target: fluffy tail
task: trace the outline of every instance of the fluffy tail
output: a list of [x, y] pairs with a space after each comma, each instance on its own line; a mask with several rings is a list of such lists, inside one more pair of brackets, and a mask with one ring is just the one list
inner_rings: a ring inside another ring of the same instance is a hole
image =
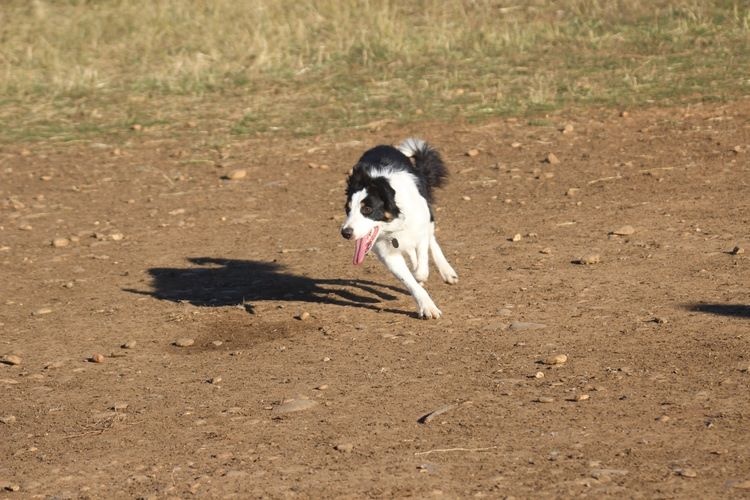
[[431, 201], [432, 195], [432, 189], [441, 187], [444, 183], [448, 173], [446, 168], [439, 153], [423, 140], [416, 138], [407, 138], [396, 148], [406, 156], [413, 159], [414, 163], [414, 167], [417, 172], [419, 177], [425, 181], [428, 195], [428, 200]]

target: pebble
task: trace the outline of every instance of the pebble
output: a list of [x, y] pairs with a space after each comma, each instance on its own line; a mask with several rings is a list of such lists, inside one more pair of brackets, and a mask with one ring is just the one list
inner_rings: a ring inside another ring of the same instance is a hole
[[554, 398], [550, 397], [542, 396], [536, 399], [535, 402], [542, 403], [552, 403], [554, 402]]
[[513, 142], [512, 144], [511, 142], [511, 147], [515, 149], [515, 148], [519, 148], [523, 145], [519, 142]]
[[730, 253], [733, 255], [738, 255], [746, 253], [744, 248], [739, 246], [735, 246], [731, 251]]
[[237, 169], [230, 171], [226, 176], [227, 179], [232, 180], [237, 180], [245, 178], [248, 172], [244, 169]]
[[590, 395], [588, 394], [579, 394], [575, 396], [574, 401], [578, 402], [583, 401], [590, 399]]
[[617, 229], [616, 229], [610, 233], [615, 235], [622, 236], [627, 236], [631, 235], [635, 233], [635, 229], [632, 226], [628, 225], [624, 225]]
[[114, 241], [120, 241], [124, 239], [124, 235], [121, 233], [114, 233], [110, 235], [110, 239]]
[[47, 307], [43, 308], [40, 308], [32, 312], [32, 316], [37, 316], [49, 314], [53, 312], [51, 308], [45, 308]]
[[682, 477], [689, 478], [693, 478], [697, 477], [697, 472], [693, 469], [688, 468], [684, 469], [679, 469], [677, 470], [677, 474]]
[[471, 148], [473, 149], [469, 149], [466, 153], [466, 156], [473, 157], [478, 156], [480, 152], [479, 151], [479, 150], [475, 148]]
[[11, 485], [6, 485], [4, 489], [7, 491], [12, 492], [16, 492], [20, 491], [20, 486], [16, 484], [9, 484]]
[[0, 360], [1, 363], [14, 366], [19, 365], [22, 363], [22, 358], [16, 355], [4, 355]]
[[731, 488], [750, 490], [750, 480], [747, 480], [739, 482], [733, 484]]
[[546, 247], [542, 249], [541, 248], [540, 253], [547, 255], [552, 253], [552, 252], [551, 248], [547, 247]]
[[304, 321], [310, 318], [310, 313], [306, 311], [304, 311], [298, 315], [297, 318], [298, 319], [302, 321]]
[[560, 161], [555, 154], [550, 152], [546, 156], [544, 162], [545, 162], [551, 165], [556, 165], [560, 163]]
[[66, 247], [70, 244], [70, 240], [68, 238], [58, 237], [59, 238], [54, 238], [51, 243], [52, 246], [56, 248], [61, 248]]
[[560, 131], [564, 134], [569, 134], [573, 132], [574, 130], [574, 128], [572, 124], [566, 124]]
[[334, 446], [334, 449], [343, 453], [350, 453], [353, 451], [354, 445], [351, 443], [342, 443]]
[[62, 361], [56, 361], [48, 363], [44, 366], [44, 370], [58, 369], [64, 366], [64, 362]]
[[328, 389], [329, 387], [329, 385], [327, 384], [323, 384], [316, 387], [315, 388], [316, 390], [323, 391]]
[[16, 422], [16, 417], [13, 415], [9, 415], [1, 417], [0, 418], [0, 423], [7, 425], [9, 425]]
[[522, 239], [522, 235], [519, 233], [515, 233], [510, 239], [510, 241], [515, 242], [517, 242], [521, 240]]
[[97, 363], [102, 363], [105, 361], [105, 357], [103, 354], [99, 353], [94, 353], [89, 359], [90, 362]]
[[672, 419], [667, 415], [661, 415], [656, 419], [658, 422], [665, 423]]
[[215, 340], [210, 343], [214, 346], [217, 347], [218, 347], [222, 345], [223, 343], [223, 341], [219, 340]]
[[129, 340], [122, 344], [121, 347], [123, 349], [132, 349], [136, 347], [137, 343], [137, 341], [133, 340]]
[[545, 377], [544, 373], [540, 371], [539, 371], [534, 374], [534, 378], [539, 379], [541, 379]]
[[577, 195], [580, 191], [580, 189], [578, 188], [570, 188], [566, 191], [565, 195], [569, 197], [573, 197]]
[[141, 124], [136, 123], [130, 126], [131, 130], [135, 131], [137, 132], [142, 131], [143, 127]]
[[528, 322], [515, 321], [510, 324], [508, 328], [515, 331], [529, 330], [533, 330], [546, 328], [545, 324], [538, 323]]
[[576, 260], [575, 263], [583, 265], [590, 265], [597, 264], [601, 262], [601, 258], [599, 254], [590, 254], [583, 256]]
[[469, 196], [464, 195], [463, 197], [462, 195], [462, 199], [465, 201], [471, 201], [471, 197]]
[[25, 231], [30, 231], [34, 228], [29, 224], [23, 224], [19, 226], [19, 229]]
[[222, 377], [216, 376], [218, 377], [213, 377], [208, 380], [208, 383], [215, 385], [216, 385], [222, 382]]
[[568, 358], [566, 354], [556, 354], [558, 355], [551, 356], [543, 360], [543, 364], [548, 365], [561, 365], [567, 362]]
[[318, 405], [318, 403], [305, 397], [301, 396], [297, 398], [286, 400], [279, 405], [273, 408], [273, 413], [278, 414], [283, 414], [307, 410], [312, 408]]
[[194, 339], [190, 338], [177, 338], [172, 344], [178, 347], [188, 347], [194, 345]]

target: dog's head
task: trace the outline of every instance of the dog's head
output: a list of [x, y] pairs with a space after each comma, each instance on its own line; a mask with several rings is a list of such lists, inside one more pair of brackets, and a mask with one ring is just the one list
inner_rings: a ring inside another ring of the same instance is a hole
[[355, 240], [355, 253], [352, 262], [357, 265], [362, 263], [366, 254], [370, 251], [375, 242], [382, 227], [395, 219], [400, 214], [395, 201], [395, 192], [387, 177], [371, 177], [362, 169], [355, 168], [348, 180], [347, 191], [347, 199], [345, 208], [347, 217], [341, 229], [341, 233], [344, 238]]

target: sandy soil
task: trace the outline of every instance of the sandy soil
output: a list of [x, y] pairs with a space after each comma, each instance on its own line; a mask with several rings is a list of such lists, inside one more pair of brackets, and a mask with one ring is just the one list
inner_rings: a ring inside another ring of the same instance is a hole
[[[479, 125], [426, 125], [355, 131], [331, 138], [239, 140], [218, 148], [194, 135], [183, 139], [145, 129], [119, 144], [99, 143], [5, 145], [0, 150], [0, 357], [0, 485], [2, 498], [377, 497], [515, 497], [742, 498], [750, 495], [750, 185], [750, 99], [728, 104], [556, 116], [545, 126], [507, 119]], [[340, 238], [345, 174], [364, 149], [378, 143], [393, 143], [409, 135], [423, 136], [441, 150], [452, 172], [450, 184], [437, 194], [438, 238], [461, 279], [456, 286], [443, 285], [433, 268], [427, 288], [445, 316], [436, 322], [415, 319], [413, 300], [371, 255], [361, 267], [351, 266], [353, 244]], [[542, 361], [557, 354], [567, 354], [567, 362], [549, 366]], [[222, 179], [237, 168], [246, 171], [244, 179]], [[599, 263], [578, 264], [577, 259], [598, 254]], [[419, 419], [434, 410], [446, 410], [423, 423]], [[633, 234], [610, 234], [628, 224]], [[179, 339], [194, 341], [190, 347], [173, 345]]]

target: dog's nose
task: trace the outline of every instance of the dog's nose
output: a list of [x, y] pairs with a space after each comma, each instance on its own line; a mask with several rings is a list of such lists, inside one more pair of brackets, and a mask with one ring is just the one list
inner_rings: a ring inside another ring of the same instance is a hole
[[353, 229], [348, 227], [345, 227], [341, 229], [341, 235], [346, 239], [351, 239], [353, 235]]

